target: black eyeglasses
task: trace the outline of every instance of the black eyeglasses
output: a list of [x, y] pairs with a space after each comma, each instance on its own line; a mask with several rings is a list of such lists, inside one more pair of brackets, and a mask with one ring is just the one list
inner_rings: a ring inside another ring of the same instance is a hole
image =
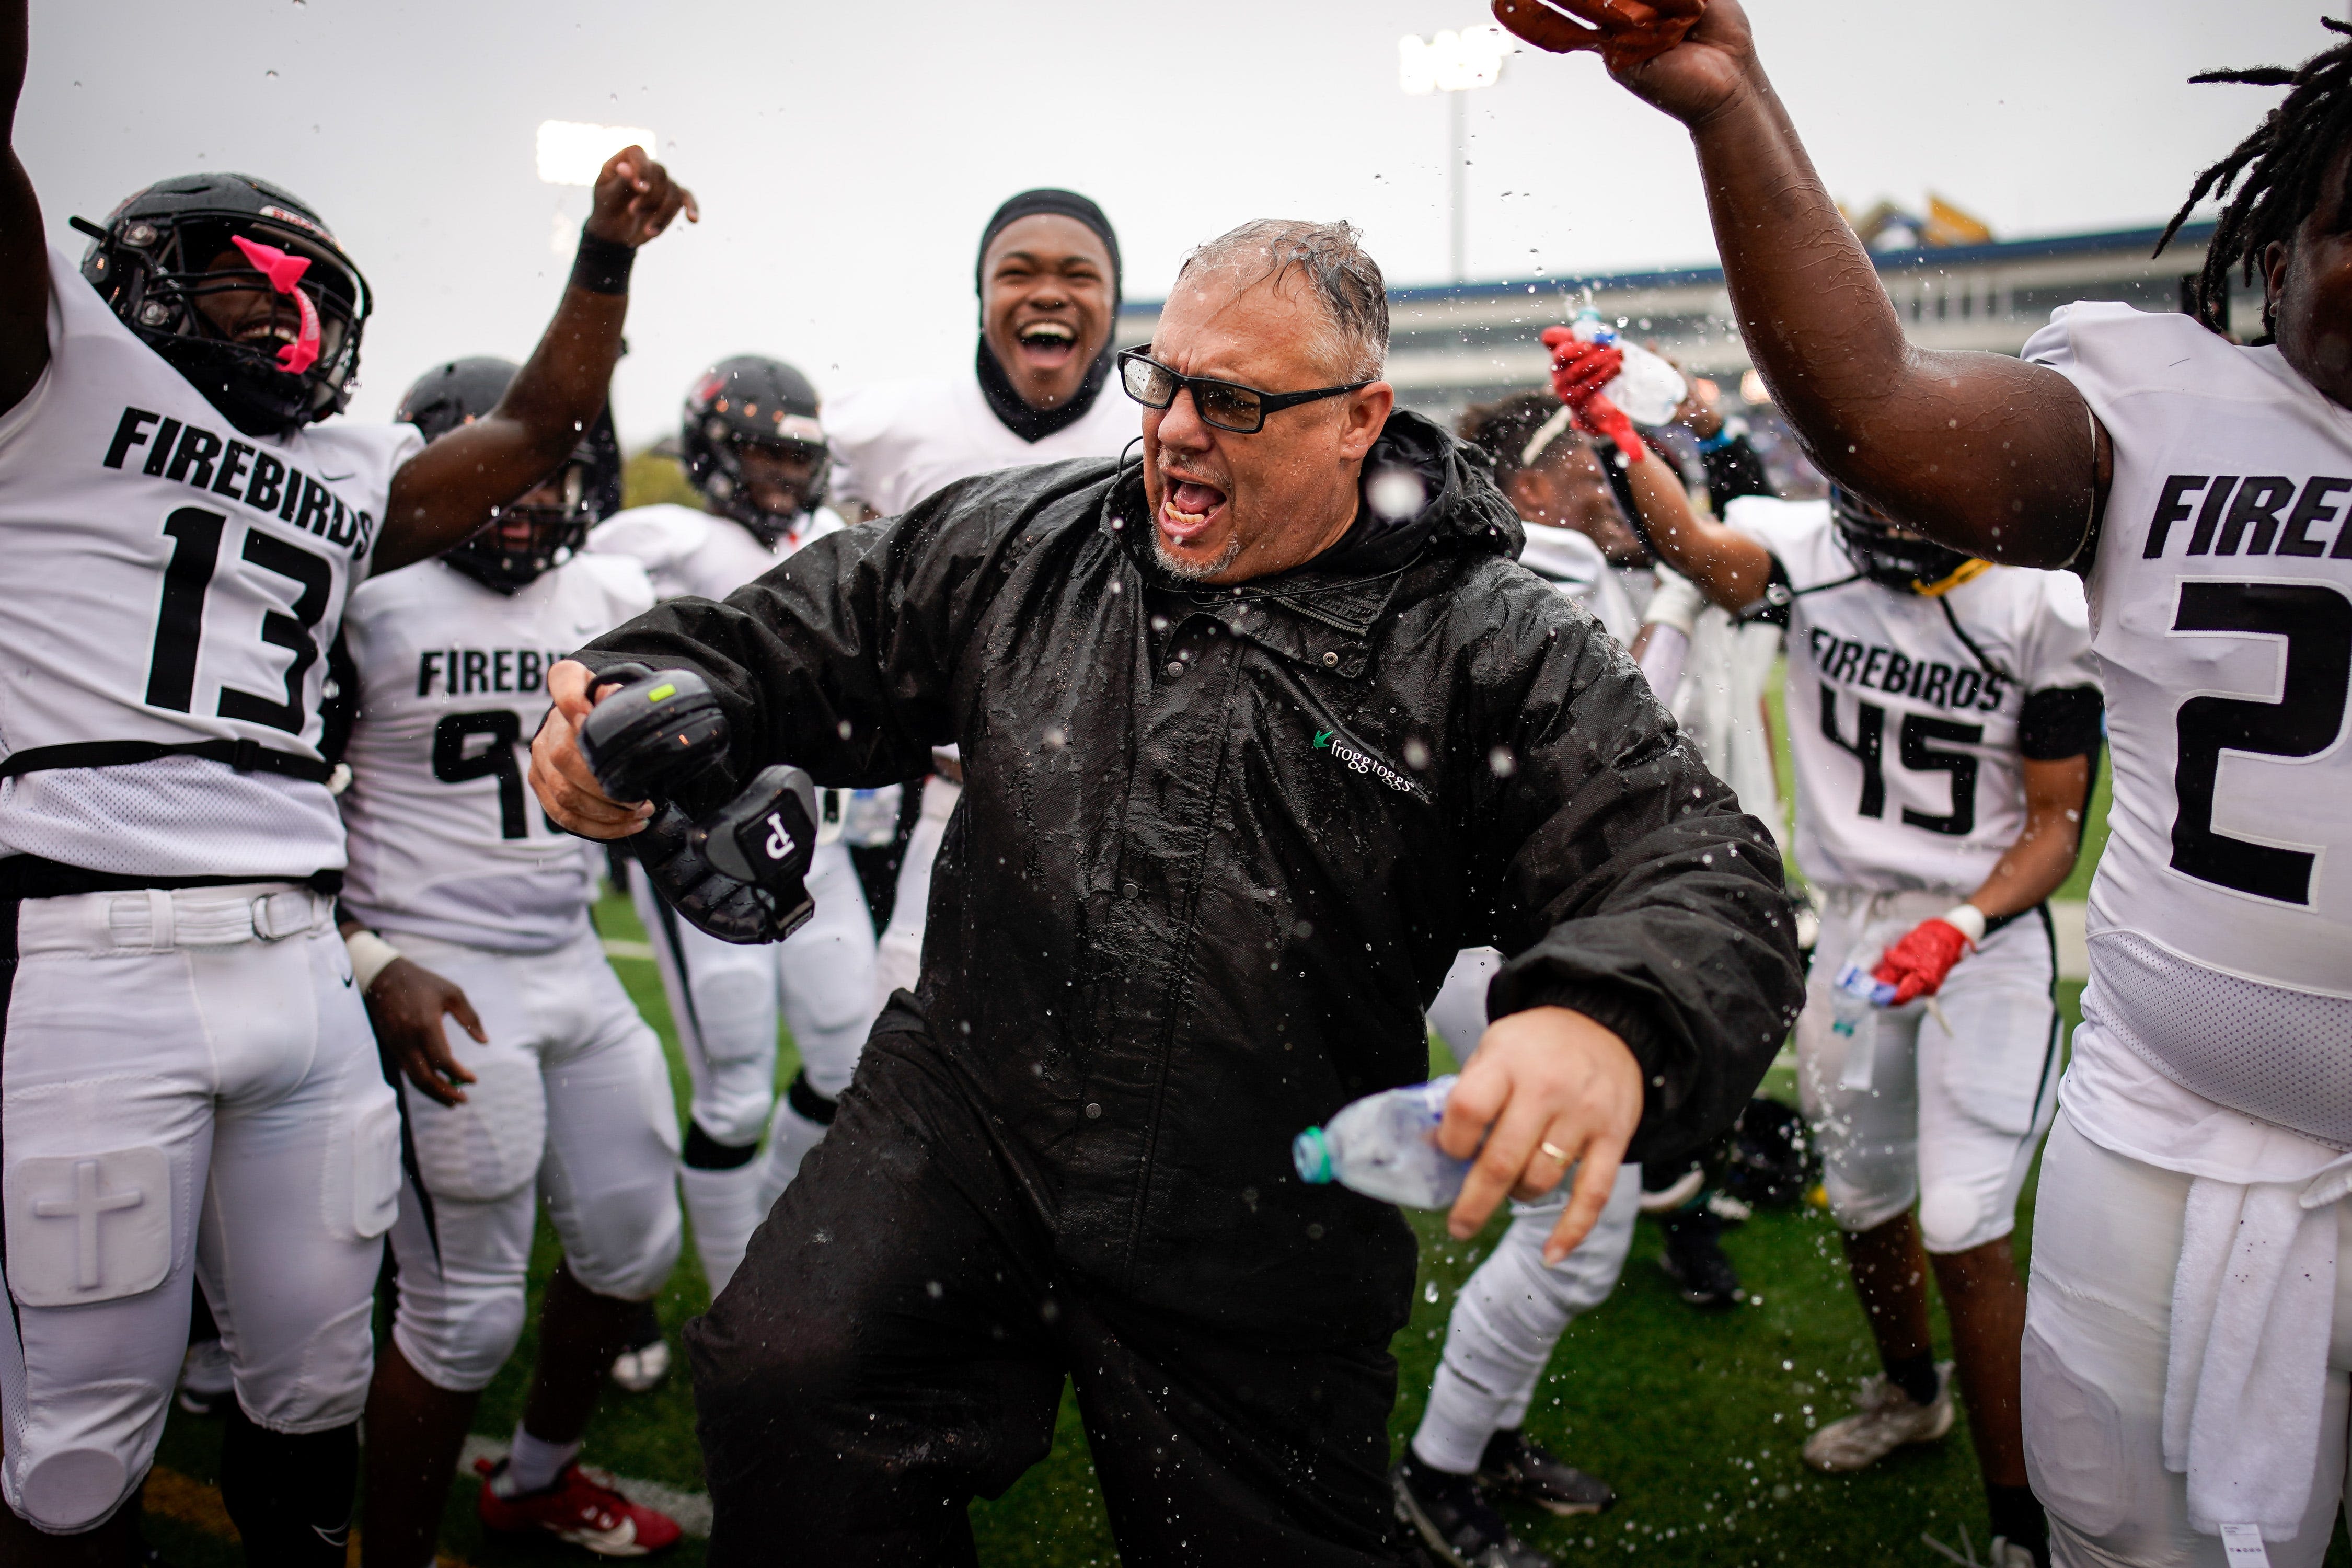
[[1299, 392], [1268, 393], [1227, 381], [1184, 376], [1150, 358], [1150, 344], [1118, 354], [1123, 388], [1131, 398], [1149, 408], [1166, 409], [1181, 391], [1190, 391], [1202, 421], [1221, 429], [1242, 434], [1258, 433], [1270, 413], [1345, 394], [1371, 384], [1369, 380]]

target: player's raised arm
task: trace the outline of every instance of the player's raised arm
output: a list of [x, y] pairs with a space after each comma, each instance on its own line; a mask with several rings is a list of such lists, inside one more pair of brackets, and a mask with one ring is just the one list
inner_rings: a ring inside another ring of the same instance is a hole
[[14, 119], [25, 79], [29, 45], [26, 0], [12, 0], [0, 14], [0, 93], [5, 93], [8, 149], [5, 168], [0, 168], [0, 410], [13, 407], [33, 388], [47, 361], [47, 313], [48, 277], [44, 228], [37, 195], [13, 145]]
[[387, 516], [374, 553], [373, 569], [380, 574], [432, 556], [487, 521], [492, 508], [509, 502], [562, 463], [605, 403], [611, 374], [619, 357], [631, 267], [636, 248], [661, 233], [682, 210], [690, 222], [699, 220], [694, 196], [641, 148], [631, 146], [615, 154], [602, 170], [570, 283], [540, 343], [492, 414], [441, 438], [404, 464], [393, 479]]
[[2061, 565], [2075, 556], [2094, 522], [2102, 442], [2084, 401], [2058, 373], [1997, 353], [1922, 352], [1908, 343], [1864, 247], [1825, 189], [1763, 69], [1738, 0], [1494, 0], [1495, 16], [1525, 41], [1552, 52], [1597, 51], [1620, 83], [1686, 125], [1696, 148], [1729, 291], [1751, 355], [1811, 457], [1824, 471], [1947, 543], [1981, 557], [2031, 565]]

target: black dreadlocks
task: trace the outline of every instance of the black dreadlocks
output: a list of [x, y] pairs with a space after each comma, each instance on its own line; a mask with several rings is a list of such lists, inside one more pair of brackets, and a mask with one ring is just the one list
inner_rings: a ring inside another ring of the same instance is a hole
[[[2155, 254], [2161, 254], [2198, 203], [2210, 194], [2224, 195], [2243, 173], [2245, 182], [2220, 216], [2194, 291], [2195, 316], [2217, 333], [2223, 331], [2233, 267], [2252, 283], [2263, 252], [2273, 241], [2287, 241], [2315, 205], [2335, 155], [2352, 139], [2352, 42], [2323, 51], [2295, 68], [2271, 67], [2203, 72], [2188, 79], [2194, 84], [2222, 82], [2291, 88], [2288, 96], [2228, 155], [2204, 171], [2158, 243]], [[2322, 24], [2336, 34], [2352, 37], [2352, 25], [2323, 16]], [[2263, 342], [2273, 328], [2266, 304]]]

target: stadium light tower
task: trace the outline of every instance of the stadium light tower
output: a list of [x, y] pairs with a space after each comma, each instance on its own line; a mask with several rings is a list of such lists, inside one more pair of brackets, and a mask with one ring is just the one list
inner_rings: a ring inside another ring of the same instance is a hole
[[1450, 131], [1449, 195], [1450, 198], [1450, 261], [1454, 282], [1465, 279], [1465, 96], [1468, 91], [1496, 85], [1512, 45], [1509, 35], [1498, 25], [1486, 24], [1457, 30], [1441, 29], [1425, 41], [1413, 34], [1400, 38], [1400, 86], [1408, 95], [1422, 96], [1436, 90], [1448, 95]]

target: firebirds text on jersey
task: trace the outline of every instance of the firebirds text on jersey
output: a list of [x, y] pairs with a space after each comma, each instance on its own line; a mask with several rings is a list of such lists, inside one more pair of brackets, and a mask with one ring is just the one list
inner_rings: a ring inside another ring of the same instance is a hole
[[146, 410], [125, 406], [103, 459], [103, 467], [121, 470], [134, 447], [148, 447], [142, 471], [244, 503], [348, 549], [354, 558], [365, 553], [372, 542], [373, 521], [368, 510], [346, 506], [318, 477], [305, 474], [257, 446]]

